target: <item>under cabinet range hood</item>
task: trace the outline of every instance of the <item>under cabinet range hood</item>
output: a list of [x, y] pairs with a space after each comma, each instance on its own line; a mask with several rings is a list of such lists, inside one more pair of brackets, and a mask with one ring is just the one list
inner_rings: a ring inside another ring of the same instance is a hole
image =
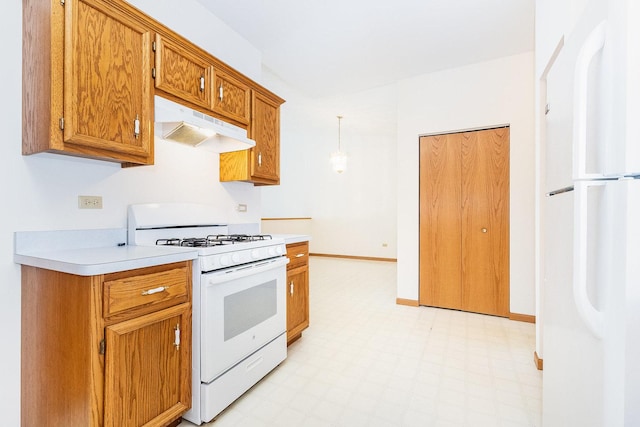
[[155, 134], [162, 139], [186, 144], [219, 153], [244, 150], [254, 147], [256, 144], [254, 140], [248, 138], [246, 130], [242, 128], [207, 115], [159, 96], [155, 96]]

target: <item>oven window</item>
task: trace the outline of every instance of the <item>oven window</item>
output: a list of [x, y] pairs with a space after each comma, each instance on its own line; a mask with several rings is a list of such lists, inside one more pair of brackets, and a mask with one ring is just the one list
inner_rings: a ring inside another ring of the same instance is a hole
[[277, 308], [276, 279], [268, 282], [224, 297], [224, 340], [227, 341], [261, 323], [276, 314]]

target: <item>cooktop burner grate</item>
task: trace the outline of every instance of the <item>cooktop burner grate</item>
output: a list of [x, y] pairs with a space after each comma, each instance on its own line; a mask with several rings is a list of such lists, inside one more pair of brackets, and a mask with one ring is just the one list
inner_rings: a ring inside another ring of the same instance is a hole
[[178, 238], [160, 239], [156, 240], [156, 245], [176, 246], [193, 247], [207, 247], [258, 241], [272, 239], [272, 235], [257, 235], [235, 234], [229, 235], [210, 235], [206, 237], [190, 238]]

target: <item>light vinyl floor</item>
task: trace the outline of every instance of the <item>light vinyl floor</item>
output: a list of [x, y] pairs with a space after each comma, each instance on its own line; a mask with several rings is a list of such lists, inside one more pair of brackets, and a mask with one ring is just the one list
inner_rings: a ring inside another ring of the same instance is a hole
[[[230, 406], [208, 425], [219, 427], [234, 426], [252, 427], [267, 426], [289, 427], [342, 426], [349, 427], [368, 426], [456, 426], [541, 427], [541, 397], [542, 373], [534, 367], [535, 325], [491, 316], [425, 307], [409, 307], [396, 304], [396, 263], [310, 257], [310, 326], [299, 340], [288, 347], [288, 357], [282, 364]], [[184, 420], [180, 427], [193, 426]]]

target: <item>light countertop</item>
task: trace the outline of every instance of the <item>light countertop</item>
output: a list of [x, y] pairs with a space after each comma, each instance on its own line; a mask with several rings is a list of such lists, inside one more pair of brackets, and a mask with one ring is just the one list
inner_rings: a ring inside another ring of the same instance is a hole
[[16, 232], [15, 237], [15, 243], [14, 262], [26, 265], [83, 276], [91, 276], [196, 259], [199, 253], [192, 248], [161, 246], [132, 246], [126, 245], [126, 229], [109, 229], [107, 230], [78, 230], [34, 232]]
[[272, 234], [270, 235], [274, 238], [280, 238], [284, 239], [285, 243], [286, 244], [290, 244], [299, 243], [312, 240], [310, 239], [312, 238], [308, 235], [300, 234]]

